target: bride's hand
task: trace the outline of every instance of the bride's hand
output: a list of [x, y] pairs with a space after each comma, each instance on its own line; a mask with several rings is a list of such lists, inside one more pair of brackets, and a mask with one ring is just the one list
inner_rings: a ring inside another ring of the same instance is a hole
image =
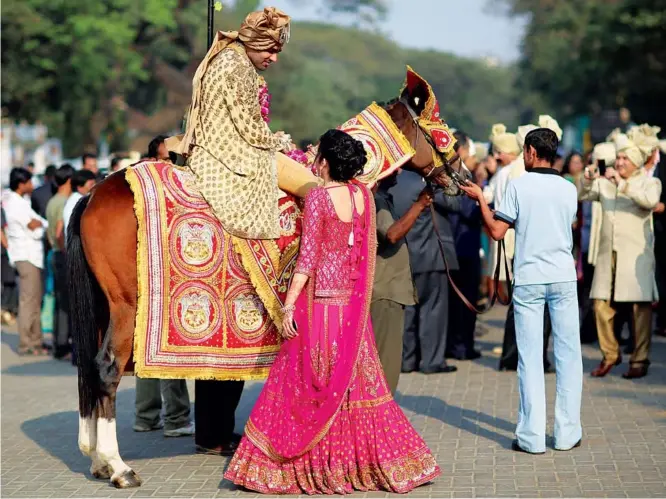
[[293, 311], [289, 311], [284, 314], [282, 324], [282, 335], [286, 340], [290, 340], [295, 338], [298, 334], [295, 326], [294, 315]]

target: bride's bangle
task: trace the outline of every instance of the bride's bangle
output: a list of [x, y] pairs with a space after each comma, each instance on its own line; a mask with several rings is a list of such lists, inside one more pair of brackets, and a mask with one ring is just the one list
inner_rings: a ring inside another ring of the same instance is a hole
[[286, 314], [290, 312], [294, 312], [296, 308], [295, 305], [286, 305], [280, 309], [283, 314]]

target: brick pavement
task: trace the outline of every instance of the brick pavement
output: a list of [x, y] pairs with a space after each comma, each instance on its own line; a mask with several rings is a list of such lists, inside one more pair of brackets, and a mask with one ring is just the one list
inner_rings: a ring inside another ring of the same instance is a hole
[[[478, 343], [485, 357], [475, 362], [458, 362], [459, 372], [427, 377], [416, 373], [401, 377], [399, 402], [433, 450], [444, 474], [435, 484], [412, 491], [411, 497], [666, 497], [666, 340], [655, 339], [650, 376], [640, 381], [624, 381], [620, 376], [624, 366], [602, 381], [585, 377], [583, 410], [584, 440], [581, 448], [565, 453], [550, 451], [541, 456], [518, 455], [510, 450], [517, 408], [516, 374], [496, 372], [497, 359], [491, 352], [501, 341], [504, 310], [499, 307], [484, 319]], [[88, 474], [89, 460], [80, 455], [77, 445], [78, 418], [75, 368], [53, 360], [19, 358], [16, 354], [17, 335], [2, 332], [1, 497], [251, 497], [255, 495], [235, 489], [221, 479], [226, 459], [195, 455], [191, 438], [165, 439], [160, 433], [138, 434], [133, 432], [134, 378], [123, 379], [118, 396], [118, 429], [121, 454], [145, 481], [141, 488], [118, 492], [105, 481], [96, 481]], [[245, 420], [262, 384], [249, 383], [241, 400], [240, 419]], [[584, 347], [586, 373], [600, 358], [595, 347]], [[547, 376], [549, 402], [553, 400], [555, 378]], [[553, 404], [549, 404], [549, 431], [552, 431]], [[357, 496], [382, 497], [386, 494], [357, 494]]]

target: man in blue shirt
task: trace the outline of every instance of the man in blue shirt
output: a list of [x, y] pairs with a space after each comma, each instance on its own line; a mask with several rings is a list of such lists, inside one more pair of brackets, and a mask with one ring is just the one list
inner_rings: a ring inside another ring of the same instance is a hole
[[542, 357], [544, 308], [547, 303], [551, 318], [554, 340], [556, 379], [555, 425], [554, 430], [555, 450], [569, 450], [580, 445], [582, 433], [580, 414], [582, 391], [582, 360], [579, 335], [579, 317], [577, 297], [577, 276], [572, 252], [573, 242], [571, 227], [577, 213], [577, 193], [574, 185], [563, 178], [552, 167], [557, 153], [558, 139], [553, 131], [543, 128], [530, 131], [525, 140], [524, 157], [527, 174], [511, 181], [498, 210], [493, 213], [488, 206], [479, 187], [471, 184], [462, 188], [468, 196], [479, 201], [484, 223], [493, 239], [498, 240], [503, 238], [508, 228], [514, 227], [516, 234], [514, 265], [514, 300], [517, 345], [519, 354], [518, 375], [520, 402], [514, 450], [536, 454], [545, 453], [546, 411], [545, 388]]

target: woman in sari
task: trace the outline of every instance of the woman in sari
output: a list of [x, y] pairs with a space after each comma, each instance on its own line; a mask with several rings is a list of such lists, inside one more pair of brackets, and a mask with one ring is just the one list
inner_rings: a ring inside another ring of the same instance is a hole
[[322, 136], [315, 165], [324, 182], [323, 186], [315, 188], [306, 196], [301, 250], [283, 310], [282, 333], [285, 340], [247, 424], [244, 437], [225, 474], [225, 478], [248, 489], [270, 494], [343, 494], [361, 491], [385, 490], [403, 494], [441, 474], [432, 454], [393, 399], [380, 365], [369, 315], [376, 252], [375, 203], [368, 189], [351, 182], [362, 170], [367, 158], [361, 143], [342, 131], [331, 130]]

